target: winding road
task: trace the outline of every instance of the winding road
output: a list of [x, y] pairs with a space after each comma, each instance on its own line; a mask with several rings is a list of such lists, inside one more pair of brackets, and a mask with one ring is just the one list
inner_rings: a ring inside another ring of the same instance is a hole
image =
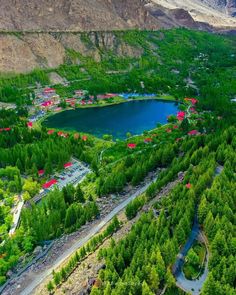
[[52, 265], [50, 267], [39, 274], [34, 276], [32, 281], [24, 290], [19, 293], [21, 295], [25, 295], [32, 294], [33, 290], [48, 276], [52, 273], [52, 271], [58, 267], [78, 249], [84, 245], [95, 235], [116, 215], [122, 210], [133, 200], [138, 196], [145, 192], [150, 185], [150, 184], [156, 180], [156, 177], [155, 179], [149, 182], [137, 191], [111, 211], [107, 216], [102, 219], [100, 223], [92, 228], [87, 234], [84, 238], [80, 239], [72, 246], [56, 259]]
[[[209, 255], [210, 255], [206, 239], [203, 233], [200, 229], [197, 216], [197, 207], [195, 209], [194, 223], [189, 237], [186, 243], [181, 250], [178, 255], [175, 263], [172, 269], [172, 271], [176, 279], [176, 285], [181, 289], [190, 294], [195, 295], [199, 295], [208, 274], [208, 267]], [[197, 240], [202, 240], [206, 247], [206, 251], [205, 266], [203, 274], [199, 278], [195, 280], [188, 280], [184, 275], [182, 268], [184, 263], [185, 257], [192, 246], [194, 241]], [[225, 167], [218, 165], [215, 170], [214, 177], [219, 176]]]

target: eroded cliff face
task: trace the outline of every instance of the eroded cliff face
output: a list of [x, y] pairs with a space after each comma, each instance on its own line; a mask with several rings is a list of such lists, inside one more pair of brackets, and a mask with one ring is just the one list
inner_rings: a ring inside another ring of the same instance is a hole
[[93, 32], [89, 33], [34, 33], [8, 34], [4, 33], [0, 34], [0, 72], [10, 72], [23, 73], [31, 71], [36, 68], [55, 68], [64, 63], [67, 55], [66, 54], [67, 49], [71, 49], [79, 53], [83, 56], [89, 56], [98, 61], [102, 59], [104, 52], [111, 52], [119, 56], [137, 57], [142, 55], [143, 51], [141, 47], [131, 46], [125, 42], [114, 33], [110, 32]]
[[[157, 29], [161, 27], [180, 26], [193, 26], [187, 21], [174, 13], [173, 10], [184, 9], [187, 14], [191, 14], [194, 21], [200, 20], [211, 25], [220, 26], [231, 26], [236, 24], [233, 19], [228, 19], [227, 15], [234, 15], [236, 10], [236, 0], [137, 0], [41, 0], [0, 0], [0, 30], [5, 31], [102, 31], [137, 28], [144, 29]], [[149, 7], [152, 6], [151, 12]]]
[[[38, 67], [43, 68], [56, 68], [65, 61], [67, 49], [72, 49], [86, 56], [91, 56], [97, 61], [101, 60], [103, 49], [110, 50], [117, 55], [128, 56], [139, 56], [143, 50], [131, 46], [118, 39], [115, 33], [109, 33], [108, 31], [124, 30], [137, 28], [142, 29], [151, 29], [155, 30], [163, 28], [183, 27], [213, 31], [223, 27], [227, 30], [236, 28], [236, 18], [227, 16], [236, 14], [236, 0], [85, 0], [0, 0], [0, 31], [4, 32], [0, 34], [0, 72], [28, 72]], [[87, 43], [81, 36], [81, 32], [87, 32]], [[101, 33], [90, 33], [96, 31]]]
[[147, 1], [145, 0], [64, 0], [0, 0], [0, 29], [5, 30], [16, 30], [20, 31], [35, 30], [74, 31], [109, 30], [133, 28], [133, 27], [146, 28], [154, 26], [157, 28], [158, 24], [155, 19], [145, 10], [144, 5]]

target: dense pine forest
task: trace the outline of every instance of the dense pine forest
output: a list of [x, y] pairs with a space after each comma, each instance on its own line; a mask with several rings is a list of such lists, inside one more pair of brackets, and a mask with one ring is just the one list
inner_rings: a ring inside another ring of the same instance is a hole
[[[166, 295], [185, 293], [176, 287], [172, 269], [179, 251], [188, 239], [196, 215], [210, 251], [208, 268], [209, 272], [200, 294], [207, 295], [235, 295], [236, 279], [236, 238], [235, 234], [236, 190], [236, 139], [235, 104], [232, 100], [236, 95], [236, 41], [234, 37], [222, 36], [183, 29], [152, 32], [146, 31], [115, 32], [123, 42], [142, 50], [142, 57], [117, 57], [111, 52], [103, 52], [103, 58], [99, 63], [68, 48], [66, 63], [53, 70], [38, 69], [28, 74], [0, 75], [0, 102], [16, 103], [15, 110], [0, 109], [0, 284], [10, 279], [9, 270], [15, 271], [20, 259], [32, 253], [36, 247], [78, 230], [83, 226], [100, 217], [100, 209], [97, 201], [103, 198], [111, 200], [113, 194], [120, 194], [128, 187], [136, 188], [152, 173], [159, 171], [157, 178], [142, 195], [130, 202], [125, 211], [128, 220], [132, 220], [137, 214], [141, 214], [130, 231], [117, 243], [112, 239], [109, 247], [101, 250], [97, 258], [104, 261], [105, 267], [97, 273], [99, 283], [92, 288], [91, 294], [149, 295], [158, 294], [166, 287]], [[45, 87], [52, 86], [63, 100], [73, 97], [75, 89], [86, 89], [90, 95], [96, 96], [103, 93], [120, 93], [124, 92], [155, 93], [159, 96], [164, 95], [179, 103], [179, 114], [170, 114], [167, 124], [147, 131], [135, 137], [128, 135], [126, 140], [112, 140], [108, 135], [98, 139], [94, 135], [56, 129], [51, 132], [39, 122], [32, 128], [27, 125], [34, 96], [33, 90], [36, 82]], [[72, 157], [90, 166], [91, 172], [82, 183], [76, 186], [69, 184], [60, 191], [56, 189], [46, 193], [41, 202], [35, 204], [32, 199], [40, 193], [42, 186], [51, 176], [61, 172]], [[110, 228], [77, 253], [71, 265], [55, 273], [47, 292], [56, 292], [59, 285], [63, 283], [87, 252], [92, 252], [102, 241], [120, 228], [121, 224], [115, 218]], [[12, 236], [8, 234], [13, 222], [12, 211], [16, 195], [21, 195], [26, 205], [22, 211], [20, 224]], [[163, 188], [178, 178], [180, 173], [184, 175], [182, 182], [178, 182], [166, 197], [152, 205], [152, 210], [140, 213], [143, 207], [151, 202]], [[49, 72], [55, 72], [70, 82], [66, 85], [50, 85]], [[219, 175], [216, 171], [219, 165], [223, 169]], [[84, 35], [83, 42], [90, 42]], [[79, 58], [81, 62], [78, 66], [75, 61]], [[43, 171], [43, 176], [39, 175], [39, 171]]]

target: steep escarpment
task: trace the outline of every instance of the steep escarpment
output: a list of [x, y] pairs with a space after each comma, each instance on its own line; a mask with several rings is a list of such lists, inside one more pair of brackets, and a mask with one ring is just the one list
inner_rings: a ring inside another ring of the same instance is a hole
[[143, 28], [158, 27], [158, 24], [155, 19], [145, 10], [144, 5], [147, 1], [145, 0], [117, 0], [119, 1], [111, 0], [42, 0], [38, 1], [34, 0], [1, 0], [0, 21], [0, 29], [4, 30], [23, 31], [45, 30], [74, 31], [109, 30], [132, 28], [136, 27]]
[[[12, 72], [19, 73], [31, 71], [36, 68], [55, 68], [64, 63], [68, 57], [68, 51], [78, 53], [78, 55], [92, 57], [95, 61], [100, 61], [105, 53], [110, 52], [118, 56], [137, 57], [141, 55], [143, 51], [141, 47], [133, 46], [130, 45], [122, 39], [122, 33], [106, 32], [91, 32], [89, 33], [34, 33], [8, 34], [4, 33], [0, 34], [0, 72]], [[77, 58], [77, 62], [79, 63], [79, 58]]]
[[[184, 26], [191, 27], [199, 27], [198, 21], [218, 27], [236, 26], [236, 21], [228, 15], [234, 15], [236, 7], [236, 0], [132, 0], [41, 0], [0, 0], [0, 30], [5, 31], [86, 31], [115, 30], [136, 28], [143, 29], [158, 29], [162, 27]], [[179, 9], [185, 9], [185, 15], [182, 19], [183, 13], [178, 12]], [[193, 23], [189, 21], [192, 18]], [[186, 23], [186, 16], [188, 19]]]

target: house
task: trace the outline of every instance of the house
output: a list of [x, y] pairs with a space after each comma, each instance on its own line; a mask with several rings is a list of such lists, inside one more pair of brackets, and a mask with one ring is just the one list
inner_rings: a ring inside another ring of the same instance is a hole
[[0, 132], [5, 131], [10, 131], [12, 129], [9, 127], [5, 128], [0, 128]]
[[81, 90], [76, 90], [75, 92], [75, 96], [78, 98], [83, 98], [87, 93], [88, 95], [88, 91], [84, 90], [79, 89]]
[[65, 170], [67, 168], [69, 168], [73, 165], [71, 164], [73, 163], [69, 162], [65, 164], [64, 165]]
[[38, 170], [38, 176], [43, 176], [45, 172], [44, 170]]
[[106, 93], [108, 94], [98, 95], [97, 98], [99, 100], [113, 98], [117, 96], [117, 94], [111, 93]]
[[55, 94], [56, 94], [56, 93], [55, 89], [51, 88], [45, 88], [43, 91], [43, 95], [46, 96], [51, 96]]
[[60, 131], [56, 134], [58, 134], [58, 136], [66, 138], [68, 135], [68, 134], [61, 131]]
[[135, 149], [137, 145], [138, 144], [132, 143], [128, 143], [127, 146], [129, 149]]
[[56, 131], [52, 129], [50, 130], [48, 130], [47, 134], [50, 135], [51, 135]]
[[151, 143], [152, 142], [152, 138], [145, 138], [144, 141], [144, 143]]
[[48, 189], [53, 186], [57, 183], [57, 180], [53, 179], [43, 185], [44, 190], [45, 189]]
[[31, 122], [27, 122], [28, 129], [29, 127], [31, 129], [33, 126], [33, 122], [29, 121]]
[[46, 101], [41, 104], [41, 108], [46, 109], [47, 109], [51, 108], [54, 104], [55, 103], [51, 100], [47, 100], [49, 101]]
[[86, 105], [86, 103], [83, 99], [81, 102], [80, 100], [80, 105]]
[[192, 135], [190, 136], [195, 135], [201, 134], [198, 132], [200, 131], [195, 130], [191, 130], [193, 131], [188, 132], [188, 135]]

